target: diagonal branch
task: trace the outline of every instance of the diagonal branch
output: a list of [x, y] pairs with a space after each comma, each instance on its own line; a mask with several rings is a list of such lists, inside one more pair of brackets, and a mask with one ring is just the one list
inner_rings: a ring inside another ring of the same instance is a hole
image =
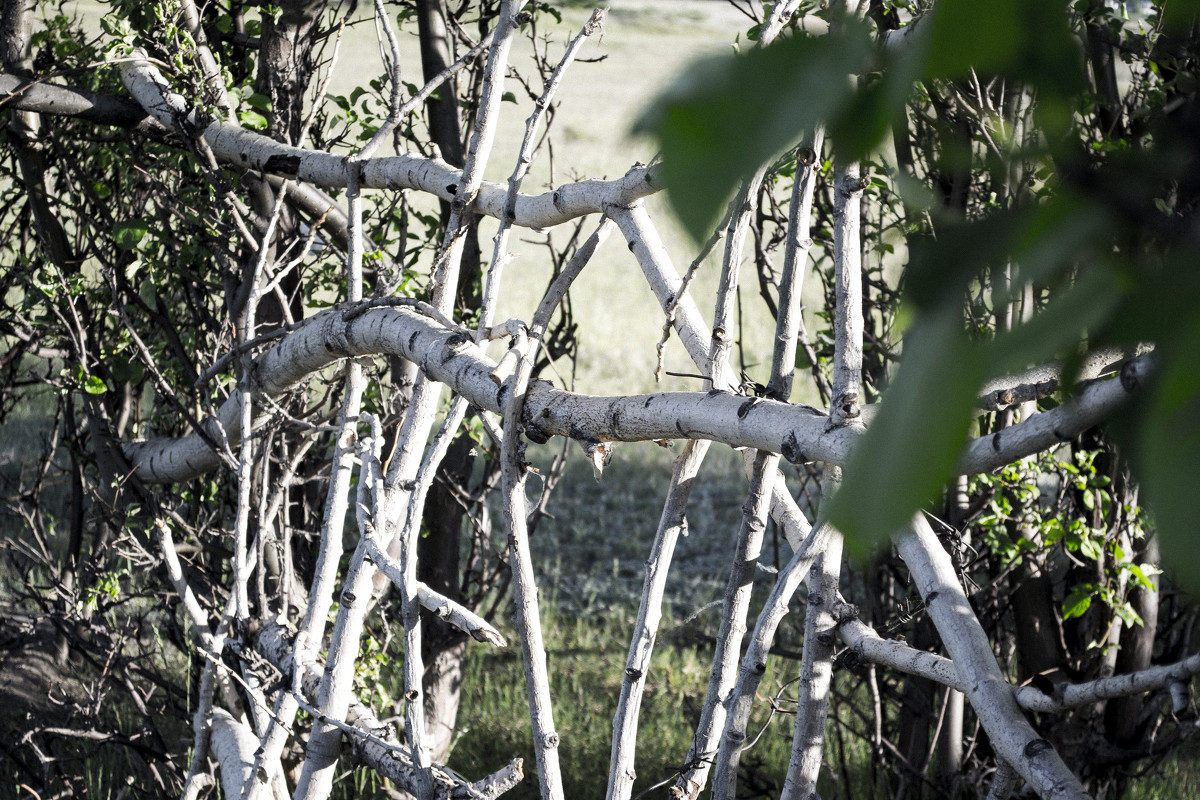
[[950, 558], [923, 515], [917, 514], [911, 528], [896, 537], [898, 551], [908, 567], [926, 608], [938, 631], [963, 684], [962, 688], [998, 756], [1014, 768], [1036, 793], [1045, 800], [1064, 798], [1083, 800], [1089, 796], [1052, 746], [1034, 730], [1016, 702], [1011, 685], [1003, 677], [988, 639], [961, 586]]

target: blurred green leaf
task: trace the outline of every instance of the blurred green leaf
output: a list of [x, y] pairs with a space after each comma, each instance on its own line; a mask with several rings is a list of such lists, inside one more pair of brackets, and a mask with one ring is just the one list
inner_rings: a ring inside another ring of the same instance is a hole
[[1091, 605], [1094, 588], [1091, 584], [1083, 584], [1073, 587], [1063, 603], [1063, 619], [1068, 619], [1081, 616], [1089, 609]]
[[1195, 496], [1200, 468], [1200, 320], [1193, 316], [1185, 334], [1167, 346], [1156, 382], [1148, 402], [1141, 404], [1141, 422], [1136, 452], [1138, 471], [1147, 503], [1153, 513], [1160, 539], [1164, 563], [1172, 565], [1176, 576], [1192, 591], [1200, 591], [1200, 537], [1197, 533]]
[[144, 217], [116, 223], [113, 229], [113, 238], [116, 245], [123, 250], [134, 250], [148, 232], [148, 222]]
[[862, 26], [851, 25], [837, 35], [819, 37], [795, 36], [749, 52], [711, 59], [692, 66], [654, 109], [637, 123], [636, 130], [657, 132], [662, 145], [664, 173], [670, 202], [689, 232], [699, 241], [709, 234], [740, 182], [751, 175], [763, 163], [795, 143], [817, 123], [834, 117], [854, 98], [852, 76], [865, 69], [874, 47]]
[[243, 110], [238, 115], [241, 126], [255, 130], [265, 130], [268, 126], [268, 121], [262, 114], [254, 110]]
[[971, 0], [941, 0], [932, 18], [932, 37], [927, 73], [936, 77], [964, 77], [971, 68], [984, 72], [996, 71], [1010, 64], [1020, 53], [1025, 24], [1020, 15], [1020, 3], [1012, 0], [989, 0], [985, 3]]
[[912, 329], [904, 343], [902, 368], [884, 396], [879, 411], [862, 440], [856, 446], [845, 469], [842, 487], [832, 501], [830, 520], [846, 537], [848, 547], [860, 556], [869, 555], [873, 548], [910, 521], [913, 515], [938, 494], [952, 470], [967, 433], [977, 390], [983, 379], [982, 364], [973, 346], [962, 334], [962, 318], [957, 308], [944, 308], [927, 316]]
[[95, 375], [88, 375], [84, 382], [83, 387], [87, 394], [95, 395], [99, 395], [103, 394], [107, 391], [107, 387], [104, 381], [99, 377]]

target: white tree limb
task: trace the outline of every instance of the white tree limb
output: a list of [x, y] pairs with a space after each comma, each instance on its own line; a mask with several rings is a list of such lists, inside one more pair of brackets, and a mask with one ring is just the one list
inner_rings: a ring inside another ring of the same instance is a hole
[[687, 534], [686, 508], [693, 483], [710, 444], [703, 440], [690, 440], [675, 461], [671, 480], [653, 545], [647, 561], [642, 597], [632, 635], [616, 712], [613, 721], [613, 737], [606, 800], [629, 800], [634, 784], [638, 718], [662, 610], [662, 603], [675, 546], [680, 536]]
[[[345, 156], [286, 145], [236, 125], [216, 121], [195, 132], [208, 144], [217, 159], [232, 165], [307, 182], [327, 189], [347, 186], [349, 165]], [[626, 206], [661, 189], [656, 167], [636, 166], [619, 179], [578, 181], [539, 195], [520, 195], [512, 208], [512, 225], [543, 230], [588, 214], [604, 212], [609, 205]], [[441, 160], [408, 154], [363, 160], [359, 165], [362, 188], [421, 190], [453, 204], [463, 187], [463, 173]], [[180, 124], [187, 130], [197, 125], [195, 113], [182, 96], [174, 92], [156, 68], [146, 60], [135, 60], [122, 65], [122, 78], [129, 92], [158, 122], [173, 130]], [[499, 218], [505, 212], [506, 185], [482, 181], [470, 203], [472, 212]]]
[[1043, 800], [1083, 800], [1089, 796], [1052, 746], [1034, 730], [1018, 706], [1011, 687], [1003, 677], [988, 640], [964, 593], [951, 560], [923, 515], [917, 514], [910, 528], [896, 537], [896, 545], [907, 566], [963, 684], [962, 688], [989, 737], [997, 756], [1010, 764]]
[[258, 745], [258, 738], [243, 724], [237, 720], [225, 709], [218, 707], [213, 709], [211, 717], [210, 749], [219, 764], [221, 785], [226, 798], [242, 798], [243, 787], [250, 784], [253, 771], [254, 752]]
[[[851, 426], [826, 430], [827, 417], [817, 409], [765, 399], [721, 393], [667, 393], [610, 397], [576, 394], [535, 382], [526, 398], [523, 419], [532, 439], [560, 435], [596, 441], [648, 441], [656, 439], [699, 438], [778, 453], [792, 463], [819, 460], [842, 466], [861, 431]], [[308, 319], [256, 360], [254, 370], [260, 391], [272, 397], [284, 394], [321, 369], [343, 358], [391, 354], [416, 362], [430, 377], [446, 384], [480, 408], [498, 413], [503, 392], [489, 376], [497, 365], [466, 337], [408, 308], [374, 308], [355, 315], [355, 308], [341, 306]], [[1097, 381], [1082, 388], [1070, 401], [995, 434], [970, 441], [965, 448], [956, 468], [967, 475], [991, 470], [1066, 440], [1107, 417], [1150, 375], [1151, 361], [1145, 355], [1126, 364], [1118, 378]], [[204, 473], [219, 465], [219, 457], [198, 434], [178, 438], [133, 442], [124, 449], [139, 478], [149, 483], [180, 482]], [[220, 408], [217, 417], [202, 422], [215, 440], [239, 441], [241, 393], [236, 391]]]

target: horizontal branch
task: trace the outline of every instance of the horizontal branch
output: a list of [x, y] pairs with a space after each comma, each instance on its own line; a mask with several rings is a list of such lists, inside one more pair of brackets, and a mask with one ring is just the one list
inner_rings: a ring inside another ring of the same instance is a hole
[[[982, 389], [977, 400], [977, 407], [986, 411], [997, 411], [1028, 401], [1040, 399], [1056, 392], [1062, 384], [1063, 361], [1057, 361], [1037, 366], [1016, 374], [1000, 377], [987, 382]], [[1116, 368], [1130, 358], [1143, 355], [1153, 349], [1147, 346], [1141, 346], [1130, 351], [1122, 348], [1108, 347], [1090, 352], [1081, 358], [1076, 368], [1076, 374], [1070, 377], [1077, 382], [1091, 381]]]
[[973, 474], [991, 471], [1024, 457], [1072, 439], [1081, 432], [1103, 421], [1135, 391], [1148, 380], [1153, 369], [1153, 354], [1146, 354], [1125, 363], [1117, 378], [1095, 380], [1085, 383], [1065, 402], [1052, 410], [1038, 414], [994, 434], [977, 438], [968, 443], [958, 461], [956, 469], [959, 474]]
[[[158, 70], [148, 62], [134, 60], [122, 66], [122, 77], [128, 91], [160, 124], [201, 137], [221, 162], [328, 188], [341, 188], [348, 185], [350, 160], [344, 155], [293, 147], [228, 122], [214, 121], [199, 129], [198, 115], [182, 95], [173, 92]], [[636, 166], [618, 180], [589, 180], [568, 184], [537, 196], [518, 194], [508, 223], [520, 227], [544, 229], [590, 214], [603, 212], [607, 206], [626, 206], [661, 189], [656, 167]], [[360, 188], [420, 190], [450, 202], [457, 196], [463, 173], [440, 159], [407, 154], [357, 161]], [[476, 213], [499, 218], [505, 211], [507, 186], [496, 183], [483, 183], [471, 209]]]
[[[1017, 703], [1024, 710], [1045, 713], [1059, 712], [1093, 703], [1166, 689], [1178, 684], [1185, 684], [1194, 676], [1200, 673], [1200, 652], [1178, 662], [1151, 667], [1137, 672], [1080, 683], [1059, 683], [1050, 695], [1031, 685], [1018, 686], [1013, 689]], [[860, 620], [854, 607], [844, 603], [834, 608], [834, 615], [839, 621], [839, 635], [854, 654], [853, 658], [866, 661], [930, 680], [963, 692], [964, 685], [951, 660], [937, 654], [914, 648], [903, 641], [882, 638], [874, 628]]]
[[[74, 117], [98, 124], [127, 128], [135, 127], [147, 120], [148, 114], [138, 103], [124, 97], [30, 79], [6, 73], [0, 73], [0, 106], [51, 115]], [[154, 127], [158, 128], [158, 122], [153, 122]]]
[[[862, 430], [853, 425], [829, 429], [825, 413], [806, 406], [722, 392], [681, 392], [623, 396], [594, 396], [562, 391], [542, 382], [530, 386], [522, 417], [527, 437], [540, 443], [557, 434], [587, 443], [673, 439], [706, 439], [737, 447], [775, 452], [794, 463], [818, 460], [842, 466]], [[343, 358], [394, 355], [414, 362], [431, 378], [446, 384], [479, 408], [499, 413], [504, 391], [491, 377], [496, 365], [468, 335], [409, 308], [386, 308], [353, 304], [331, 308], [303, 322], [255, 361], [256, 392], [275, 397], [289, 392], [311, 376]], [[967, 473], [989, 471], [1067, 439], [1099, 421], [1120, 405], [1147, 375], [1151, 364], [1143, 357], [1128, 363], [1118, 378], [1089, 384], [1067, 403], [993, 435], [968, 443], [958, 467]], [[192, 434], [180, 438], [134, 442], [124, 450], [138, 477], [150, 484], [186, 481], [218, 466], [219, 458], [200, 435]], [[213, 417], [201, 422], [211, 440], [240, 442], [241, 391], [236, 390]]]

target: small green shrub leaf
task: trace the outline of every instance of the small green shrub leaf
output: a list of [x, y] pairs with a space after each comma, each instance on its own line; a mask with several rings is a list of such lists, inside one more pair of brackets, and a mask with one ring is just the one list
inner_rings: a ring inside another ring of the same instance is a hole
[[148, 222], [144, 217], [116, 223], [113, 229], [113, 238], [116, 245], [121, 249], [131, 251], [135, 249], [148, 232]]

